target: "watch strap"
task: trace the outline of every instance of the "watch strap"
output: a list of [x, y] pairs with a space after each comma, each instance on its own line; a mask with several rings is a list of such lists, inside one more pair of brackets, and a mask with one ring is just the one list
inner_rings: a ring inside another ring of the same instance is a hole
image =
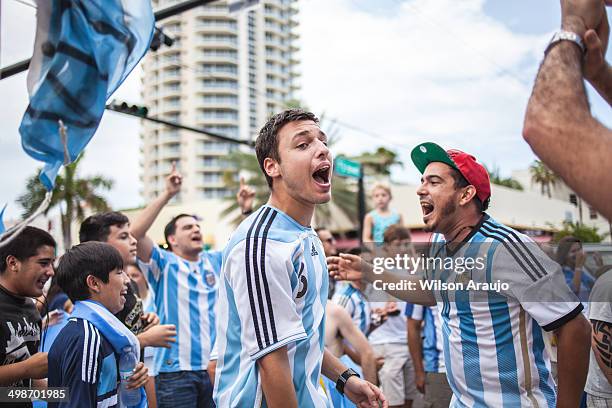
[[580, 49], [582, 54], [586, 53], [586, 49], [582, 39], [579, 35], [573, 32], [564, 30], [556, 31], [551, 39], [544, 53], [546, 56], [550, 50], [557, 44], [562, 41], [568, 41], [572, 42], [577, 45]]
[[339, 393], [343, 395], [344, 393], [344, 388], [347, 382], [350, 377], [355, 376], [360, 377], [360, 375], [352, 369], [350, 368], [349, 368], [341, 374], [338, 379], [336, 383], [336, 388]]

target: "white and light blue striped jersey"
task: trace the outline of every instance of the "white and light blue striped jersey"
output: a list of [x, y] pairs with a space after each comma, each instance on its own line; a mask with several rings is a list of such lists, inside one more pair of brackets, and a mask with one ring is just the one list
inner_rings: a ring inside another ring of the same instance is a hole
[[324, 350], [324, 316], [328, 290], [328, 272], [322, 244], [312, 229], [301, 225], [284, 213], [266, 204], [242, 222], [231, 238], [224, 252], [218, 307], [217, 344], [218, 354], [214, 396], [216, 407], [255, 407], [266, 406], [257, 361], [278, 348], [286, 346], [294, 386], [299, 407], [326, 407], [328, 401], [318, 392], [321, 367]]
[[150, 261], [146, 263], [139, 261], [139, 265], [145, 276], [154, 295], [156, 309], [160, 319], [160, 324], [172, 324], [176, 326], [176, 340], [169, 349], [163, 348], [156, 353], [155, 362], [161, 373], [184, 371], [193, 371], [206, 370], [215, 336], [215, 306], [217, 298], [219, 276], [221, 267], [222, 253], [215, 251], [202, 251], [198, 261], [191, 262], [179, 257], [173, 253], [154, 246]]
[[441, 373], [445, 373], [445, 367], [443, 347], [443, 341], [442, 324], [437, 305], [428, 307], [409, 303], [407, 302], [405, 312], [406, 317], [412, 319], [423, 322], [422, 333], [422, 348], [424, 368], [426, 372]]
[[[580, 313], [583, 307], [567, 286], [559, 265], [542, 252], [530, 238], [495, 221], [485, 214], [462, 243], [449, 249], [440, 233], [432, 237], [432, 257], [454, 261], [454, 267], [440, 266], [427, 270], [427, 279], [435, 281], [469, 284], [469, 282], [483, 284], [507, 283], [507, 289], [476, 292], [467, 290], [442, 290], [435, 293], [442, 321], [443, 341], [447, 377], [454, 394], [451, 407], [554, 407], [556, 403], [555, 385], [551, 373], [549, 356], [545, 350], [542, 329], [549, 331], [557, 329]], [[457, 259], [463, 263], [470, 258], [474, 260], [464, 271], [459, 271]]]
[[356, 327], [360, 329], [367, 336], [371, 320], [370, 313], [371, 313], [369, 305], [361, 291], [350, 284], [346, 284], [341, 290], [336, 292], [332, 297], [331, 301], [343, 307], [350, 315]]

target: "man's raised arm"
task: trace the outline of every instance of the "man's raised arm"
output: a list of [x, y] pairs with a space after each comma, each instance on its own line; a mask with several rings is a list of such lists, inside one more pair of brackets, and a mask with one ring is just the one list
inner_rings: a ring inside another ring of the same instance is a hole
[[173, 163], [171, 172], [166, 178], [166, 190], [148, 205], [144, 209], [131, 224], [130, 229], [131, 233], [138, 240], [137, 249], [137, 254], [138, 258], [147, 263], [150, 259], [154, 243], [146, 234], [149, 229], [165, 205], [180, 191], [182, 183], [182, 175], [177, 171], [175, 162]]
[[[431, 291], [423, 288], [421, 284], [422, 279], [418, 276], [413, 274], [401, 276], [388, 271], [380, 271], [380, 273], [375, 273], [372, 265], [365, 261], [360, 257], [356, 255], [342, 253], [338, 256], [327, 257], [329, 273], [335, 279], [357, 281], [363, 280], [367, 282], [372, 283], [375, 290], [382, 290], [396, 298], [407, 302], [429, 306], [435, 305], [435, 299]], [[410, 288], [405, 287], [410, 284]]]
[[[612, 155], [612, 131], [604, 126], [591, 115], [583, 81], [583, 53], [578, 44], [568, 40], [562, 40], [550, 46], [540, 68], [526, 112], [523, 135], [533, 150], [551, 170], [560, 176], [569, 186], [607, 218], [612, 218], [612, 190], [600, 188], [611, 183], [612, 163], [609, 159]], [[594, 30], [606, 43], [609, 32], [605, 7], [603, 0], [562, 0], [562, 29], [576, 34], [587, 42], [587, 48], [591, 54], [587, 53], [587, 62], [596, 63], [594, 54], [592, 32], [585, 38], [588, 29]], [[605, 81], [610, 74], [608, 66], [594, 70], [590, 64], [584, 67], [590, 78], [591, 82], [608, 101], [609, 83], [599, 84], [600, 80]]]

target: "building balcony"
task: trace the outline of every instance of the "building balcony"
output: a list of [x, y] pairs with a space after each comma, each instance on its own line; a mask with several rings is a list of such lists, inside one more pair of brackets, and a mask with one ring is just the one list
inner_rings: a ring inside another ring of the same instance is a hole
[[232, 55], [209, 54], [202, 54], [198, 56], [196, 61], [199, 63], [237, 63], [238, 59], [237, 55], [232, 56]]
[[233, 109], [238, 109], [238, 101], [220, 100], [222, 101], [203, 101], [201, 99], [197, 106], [204, 107], [216, 108]]
[[199, 34], [215, 33], [226, 34], [236, 34], [237, 30], [237, 24], [232, 24], [229, 20], [227, 24], [210, 24], [196, 23], [194, 33]]
[[202, 48], [227, 49], [238, 50], [238, 42], [237, 38], [205, 38], [199, 37], [196, 41], [197, 47]]

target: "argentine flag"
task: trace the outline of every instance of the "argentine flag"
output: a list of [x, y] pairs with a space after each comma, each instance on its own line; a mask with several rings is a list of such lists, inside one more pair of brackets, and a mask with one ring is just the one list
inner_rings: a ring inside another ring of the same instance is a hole
[[[46, 163], [39, 179], [49, 191], [53, 189], [55, 179], [61, 166], [75, 160], [86, 146], [97, 129], [105, 108], [105, 102], [120, 85], [147, 51], [153, 34], [154, 18], [150, 0], [37, 0], [37, 32], [27, 80], [30, 100], [19, 129], [22, 139], [22, 146], [28, 155]], [[60, 119], [65, 127], [66, 132], [60, 132]]]

